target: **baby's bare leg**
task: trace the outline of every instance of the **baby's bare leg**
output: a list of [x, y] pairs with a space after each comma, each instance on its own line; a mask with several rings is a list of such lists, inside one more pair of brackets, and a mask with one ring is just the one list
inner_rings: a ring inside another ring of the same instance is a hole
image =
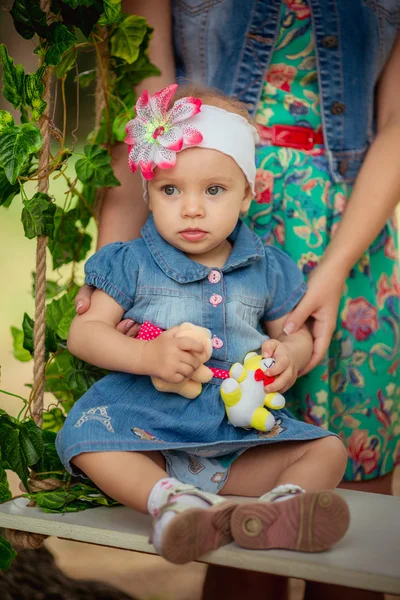
[[288, 483], [298, 485], [308, 491], [313, 491], [335, 488], [341, 480], [345, 470], [347, 461], [346, 451], [341, 441], [333, 436], [310, 441], [300, 442], [285, 442], [256, 447], [247, 451], [233, 463], [227, 482], [221, 491], [221, 495], [238, 495], [258, 497], [279, 485]]
[[165, 460], [160, 452], [93, 452], [91, 453], [83, 453], [73, 458], [72, 462], [95, 483], [102, 490], [108, 495], [123, 504], [141, 512], [147, 513], [147, 504], [150, 492], [158, 481], [168, 476], [165, 470]]

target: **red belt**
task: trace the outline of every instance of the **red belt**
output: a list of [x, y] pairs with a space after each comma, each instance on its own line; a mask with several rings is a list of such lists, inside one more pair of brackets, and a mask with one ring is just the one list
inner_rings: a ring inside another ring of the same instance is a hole
[[270, 141], [271, 145], [288, 147], [305, 150], [311, 150], [315, 145], [324, 144], [323, 134], [322, 130], [315, 131], [310, 128], [298, 126], [274, 125], [271, 128], [257, 124], [258, 130], [261, 140], [261, 142]]

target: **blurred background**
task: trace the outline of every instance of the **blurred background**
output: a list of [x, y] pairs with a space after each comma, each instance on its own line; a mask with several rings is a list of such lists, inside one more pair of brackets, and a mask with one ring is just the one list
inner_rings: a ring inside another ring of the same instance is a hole
[[[155, 598], [162, 600], [199, 600], [206, 567], [196, 562], [182, 567], [170, 565], [161, 558], [120, 550], [61, 540], [53, 538], [45, 544], [53, 553], [59, 566], [66, 575], [78, 579], [90, 579], [107, 582], [140, 599]], [[10, 326], [21, 327], [24, 312], [34, 316], [34, 301], [32, 295], [32, 273], [35, 267], [35, 240], [28, 240], [24, 235], [21, 220], [21, 202], [17, 197], [8, 209], [0, 208], [0, 286], [0, 389], [27, 398], [29, 391], [25, 384], [31, 382], [33, 361], [22, 363], [13, 358]], [[1, 0], [0, 5], [0, 42], [5, 43], [12, 58], [23, 65], [26, 72], [33, 72], [37, 67], [37, 59], [33, 52], [33, 41], [26, 41], [16, 33], [9, 12], [13, 0]], [[94, 87], [81, 91], [78, 137], [82, 144], [93, 125]], [[73, 81], [74, 74], [69, 72], [66, 87], [67, 104], [69, 108], [67, 131], [74, 129], [76, 122], [76, 85]], [[19, 399], [0, 393], [0, 407], [16, 416], [23, 405]], [[302, 583], [291, 580], [292, 600], [300, 598], [302, 594]], [[94, 67], [92, 57], [88, 54], [79, 65], [80, 72]], [[63, 197], [57, 194], [57, 182], [54, 182], [50, 192], [55, 195], [56, 202], [61, 204]], [[17, 116], [10, 105], [0, 97], [0, 109], [8, 110]], [[398, 469], [396, 480], [396, 491], [400, 496], [400, 472]], [[56, 124], [60, 126], [61, 112], [59, 106], [55, 115]], [[59, 271], [59, 276], [67, 275], [68, 265]], [[96, 232], [94, 226], [89, 233], [93, 236], [95, 245]], [[48, 272], [54, 280], [55, 276], [48, 264]], [[16, 480], [14, 480], [14, 492], [18, 493]], [[60, 184], [60, 194], [66, 189]], [[74, 165], [70, 165], [71, 173]]]

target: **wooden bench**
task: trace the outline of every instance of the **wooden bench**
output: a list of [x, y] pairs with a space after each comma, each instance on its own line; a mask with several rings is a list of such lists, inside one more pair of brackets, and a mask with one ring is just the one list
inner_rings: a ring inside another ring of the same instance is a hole
[[[400, 498], [359, 492], [339, 490], [349, 503], [351, 514], [350, 528], [343, 540], [330, 551], [319, 554], [311, 554], [282, 551], [249, 551], [232, 544], [203, 556], [202, 562], [287, 576], [296, 578], [336, 584], [400, 595]], [[0, 505], [0, 527], [16, 529], [101, 545], [153, 554], [155, 549], [148, 543], [150, 528], [150, 518], [124, 507], [98, 508], [78, 513], [69, 513], [62, 515], [47, 514], [36, 508], [28, 508], [26, 499], [21, 498]]]

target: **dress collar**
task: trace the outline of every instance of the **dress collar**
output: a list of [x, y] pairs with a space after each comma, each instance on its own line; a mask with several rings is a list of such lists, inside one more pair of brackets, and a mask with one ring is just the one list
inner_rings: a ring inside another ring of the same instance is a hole
[[[167, 276], [179, 283], [187, 283], [202, 280], [210, 273], [212, 267], [205, 266], [190, 259], [181, 251], [168, 243], [157, 231], [152, 214], [142, 229], [142, 237], [148, 249], [156, 263]], [[263, 245], [259, 237], [254, 234], [240, 219], [228, 239], [233, 243], [232, 251], [221, 271], [225, 273], [247, 265], [264, 257], [265, 253]]]

